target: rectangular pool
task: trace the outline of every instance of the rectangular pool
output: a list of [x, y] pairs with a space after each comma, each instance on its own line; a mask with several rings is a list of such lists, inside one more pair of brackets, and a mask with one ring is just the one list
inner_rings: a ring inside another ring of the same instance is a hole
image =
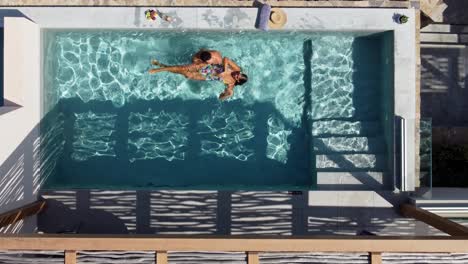
[[[49, 30], [43, 30], [44, 109], [47, 113], [41, 124], [43, 162], [48, 164], [42, 174], [46, 188], [167, 189], [255, 189], [298, 190], [315, 188], [320, 172], [336, 172], [373, 171], [387, 173], [391, 165], [389, 151], [393, 87], [388, 82], [393, 78], [393, 54], [391, 33], [365, 34], [361, 33], [267, 32], [256, 32], [133, 30]], [[191, 56], [201, 48], [215, 49], [236, 62], [249, 75], [249, 82], [236, 88], [233, 98], [222, 102], [216, 99], [225, 86], [220, 82], [192, 81], [171, 73], [148, 74], [152, 58], [169, 65], [186, 64], [190, 62]]]

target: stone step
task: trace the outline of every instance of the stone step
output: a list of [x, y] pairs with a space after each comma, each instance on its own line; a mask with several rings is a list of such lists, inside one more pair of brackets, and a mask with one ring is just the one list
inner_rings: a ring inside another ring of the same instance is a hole
[[[434, 48], [441, 49], [439, 48], [450, 49], [459, 49], [463, 50], [466, 49], [467, 46], [463, 44], [447, 44], [443, 43], [437, 44], [432, 43], [430, 44], [425, 43], [421, 43], [421, 48]], [[447, 92], [444, 90], [440, 91], [433, 91], [436, 92]], [[422, 90], [421, 92], [423, 92]]]
[[426, 27], [422, 29], [421, 28], [421, 33], [463, 33], [468, 34], [468, 25], [460, 25], [440, 24], [431, 24]]
[[321, 154], [316, 156], [316, 162], [315, 166], [318, 171], [339, 171], [343, 172], [358, 171], [386, 171], [387, 161], [386, 156], [382, 154]]
[[371, 153], [373, 154], [382, 153], [385, 151], [385, 140], [382, 136], [372, 137], [358, 137], [349, 136], [345, 137], [331, 137], [315, 138], [313, 139], [314, 149], [315, 153], [333, 153], [348, 152]]
[[[381, 115], [382, 108], [380, 102], [379, 104], [378, 99], [369, 99], [374, 97], [359, 96], [361, 97], [345, 100], [344, 99], [343, 103], [333, 102], [335, 103], [316, 101], [312, 101], [312, 106], [311, 117], [312, 121], [331, 120], [349, 120], [372, 121], [378, 121]], [[322, 107], [326, 103], [328, 107]]]
[[385, 189], [383, 179], [385, 172], [317, 172], [317, 189], [320, 190], [380, 190]]
[[454, 44], [467, 44], [468, 42], [468, 33], [463, 34], [447, 33], [422, 33], [420, 37], [421, 44], [422, 43], [435, 43]]
[[376, 121], [353, 121], [331, 120], [325, 121], [314, 121], [312, 124], [312, 136], [333, 136], [335, 135], [340, 136], [367, 136], [378, 135], [380, 132], [381, 126], [380, 122]]
[[[340, 208], [340, 210], [345, 209], [348, 207], [354, 210], [347, 210], [346, 213], [351, 213], [353, 218], [358, 218], [361, 211], [356, 208], [363, 208], [367, 207], [372, 208], [376, 207], [381, 208], [393, 208], [392, 202], [383, 197], [380, 193], [385, 193], [387, 197], [392, 195], [391, 191], [377, 192], [370, 190], [343, 190], [336, 192], [337, 191], [321, 190], [308, 191], [308, 203], [309, 207], [317, 206], [324, 207], [329, 207]], [[341, 212], [345, 214], [345, 211]]]
[[445, 10], [448, 6], [444, 2], [443, 0], [420, 0], [420, 10], [428, 17], [434, 22], [443, 22], [443, 14]]

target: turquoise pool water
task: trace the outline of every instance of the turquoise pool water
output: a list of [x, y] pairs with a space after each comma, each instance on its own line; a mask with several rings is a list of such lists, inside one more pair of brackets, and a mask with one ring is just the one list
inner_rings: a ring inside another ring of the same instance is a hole
[[[43, 173], [46, 188], [152, 188], [233, 189], [309, 189], [315, 187], [317, 171], [361, 170], [386, 170], [386, 142], [379, 136], [382, 132], [382, 57], [379, 52], [383, 41], [379, 35], [363, 36], [354, 33], [256, 32], [100, 31], [46, 30], [44, 34], [44, 109], [48, 113], [42, 124], [44, 162], [50, 163], [49, 170]], [[232, 99], [221, 103], [217, 98], [224, 88], [222, 83], [193, 81], [171, 73], [148, 74], [151, 58], [166, 64], [186, 64], [200, 48], [216, 49], [240, 65], [249, 77], [249, 82], [237, 88]]]

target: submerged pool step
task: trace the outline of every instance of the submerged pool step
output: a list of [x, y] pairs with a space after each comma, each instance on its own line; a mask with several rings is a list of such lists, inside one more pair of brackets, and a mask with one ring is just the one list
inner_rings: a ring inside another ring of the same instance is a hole
[[376, 121], [354, 121], [332, 120], [328, 120], [324, 121], [312, 121], [312, 136], [344, 136], [348, 135], [359, 136], [366, 136], [379, 135], [381, 130], [381, 126], [380, 122]]
[[382, 154], [320, 154], [315, 156], [316, 163], [315, 165], [316, 169], [320, 171], [340, 171], [344, 172], [357, 171], [386, 171], [386, 161], [387, 163], [386, 155]]
[[316, 154], [321, 153], [323, 154], [341, 152], [351, 153], [355, 152], [364, 153], [373, 153], [371, 154], [383, 153], [385, 150], [385, 140], [382, 136], [374, 137], [361, 137], [345, 136], [343, 137], [319, 137], [313, 139], [314, 151]]
[[384, 178], [385, 172], [364, 172], [361, 171], [357, 172], [317, 172], [317, 189], [320, 190], [380, 190], [385, 189], [383, 180]]

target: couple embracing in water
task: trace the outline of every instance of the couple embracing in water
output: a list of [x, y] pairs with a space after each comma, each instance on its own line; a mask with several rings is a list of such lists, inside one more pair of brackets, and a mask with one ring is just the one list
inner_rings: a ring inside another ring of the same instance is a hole
[[214, 50], [201, 50], [192, 57], [192, 63], [185, 65], [170, 66], [162, 64], [156, 60], [151, 61], [153, 65], [160, 66], [160, 68], [150, 69], [149, 73], [153, 74], [154, 73], [166, 71], [183, 75], [189, 79], [207, 81], [222, 81], [226, 86], [225, 90], [219, 95], [219, 99], [223, 100], [232, 96], [233, 95], [235, 86], [244, 84], [248, 79], [247, 75], [241, 72], [240, 67], [230, 59], [226, 57], [223, 58], [219, 52]]

